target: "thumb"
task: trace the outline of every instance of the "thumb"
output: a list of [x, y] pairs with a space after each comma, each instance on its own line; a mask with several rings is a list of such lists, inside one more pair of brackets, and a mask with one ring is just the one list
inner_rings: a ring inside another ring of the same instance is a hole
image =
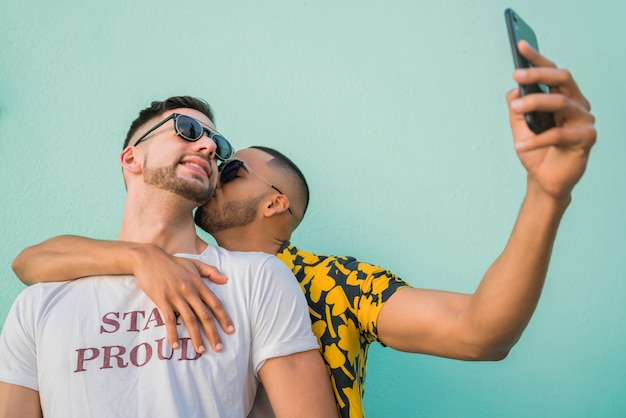
[[228, 278], [222, 274], [220, 272], [217, 268], [206, 264], [196, 260], [193, 261], [198, 269], [200, 276], [208, 278], [212, 282], [219, 284], [225, 284], [228, 280]]

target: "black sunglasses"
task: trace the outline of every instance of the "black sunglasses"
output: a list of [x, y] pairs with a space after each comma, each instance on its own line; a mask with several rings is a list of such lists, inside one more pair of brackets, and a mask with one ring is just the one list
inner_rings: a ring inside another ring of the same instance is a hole
[[[283, 195], [285, 194], [279, 189], [252, 169], [241, 160], [233, 159], [223, 164], [218, 168], [220, 175], [220, 183], [227, 183], [231, 181], [236, 178], [239, 171], [242, 167], [250, 173], [254, 175], [280, 194]], [[287, 208], [288, 212], [293, 215], [292, 209]]]
[[136, 146], [141, 142], [146, 139], [148, 135], [171, 119], [174, 119], [174, 126], [176, 134], [185, 140], [192, 142], [196, 142], [201, 138], [206, 131], [208, 136], [216, 145], [216, 150], [215, 154], [217, 159], [224, 161], [231, 157], [235, 150], [231, 145], [222, 135], [217, 132], [213, 132], [203, 125], [197, 120], [189, 116], [174, 113], [158, 123], [150, 129], [135, 142], [134, 146]]

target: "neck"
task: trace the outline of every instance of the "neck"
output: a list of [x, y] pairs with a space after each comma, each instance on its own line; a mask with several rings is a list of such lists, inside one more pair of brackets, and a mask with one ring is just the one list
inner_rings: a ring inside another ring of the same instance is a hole
[[139, 194], [129, 194], [126, 202], [121, 230], [118, 239], [122, 241], [128, 241], [155, 244], [168, 253], [198, 253], [203, 250], [198, 247], [192, 213], [196, 204], [169, 192], [151, 189]]
[[285, 241], [278, 238], [266, 238], [269, 236], [266, 231], [253, 231], [245, 227], [233, 228], [217, 233], [212, 234], [219, 246], [232, 251], [253, 252], [261, 252], [269, 254], [276, 255]]

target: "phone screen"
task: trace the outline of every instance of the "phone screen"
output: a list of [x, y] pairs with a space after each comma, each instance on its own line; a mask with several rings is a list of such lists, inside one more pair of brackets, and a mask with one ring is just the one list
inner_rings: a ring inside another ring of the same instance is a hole
[[[518, 52], [517, 45], [520, 40], [525, 40], [535, 49], [539, 51], [537, 39], [535, 34], [531, 27], [515, 12], [511, 8], [505, 10], [505, 16], [515, 68], [529, 68], [533, 66]], [[553, 114], [545, 112], [532, 112], [525, 115], [526, 123], [532, 131], [536, 133], [540, 133], [555, 126]], [[537, 93], [549, 93], [549, 87], [539, 84], [532, 84], [530, 85], [519, 85], [521, 96]]]

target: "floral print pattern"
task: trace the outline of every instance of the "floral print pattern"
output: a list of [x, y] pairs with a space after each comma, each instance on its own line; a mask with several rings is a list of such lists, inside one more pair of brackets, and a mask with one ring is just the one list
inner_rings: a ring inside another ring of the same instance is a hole
[[384, 304], [396, 290], [409, 285], [389, 271], [376, 266], [361, 262], [352, 257], [326, 256], [300, 250], [287, 241], [281, 248], [277, 256], [292, 270], [307, 298], [313, 331], [318, 339], [323, 357], [329, 371], [333, 388], [341, 416], [345, 418], [364, 417], [362, 402], [368, 347], [374, 341], [379, 341], [376, 326], [378, 316]]

